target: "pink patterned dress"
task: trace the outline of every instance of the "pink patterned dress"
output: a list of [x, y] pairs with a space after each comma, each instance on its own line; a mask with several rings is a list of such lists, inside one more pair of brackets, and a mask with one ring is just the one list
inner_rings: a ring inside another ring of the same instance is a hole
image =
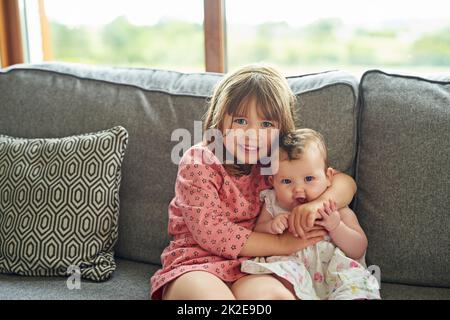
[[250, 257], [237, 257], [252, 232], [261, 208], [259, 197], [259, 191], [269, 188], [260, 172], [260, 167], [255, 165], [249, 175], [239, 177], [230, 175], [220, 163], [213, 153], [206, 147], [199, 144], [192, 147], [184, 154], [180, 162], [175, 187], [175, 196], [169, 205], [169, 215], [168, 232], [174, 238], [161, 254], [162, 267], [151, 278], [151, 299], [161, 299], [164, 286], [168, 283], [186, 272], [195, 271], [205, 271], [213, 274], [226, 282], [233, 282], [247, 274], [241, 272], [241, 263]]

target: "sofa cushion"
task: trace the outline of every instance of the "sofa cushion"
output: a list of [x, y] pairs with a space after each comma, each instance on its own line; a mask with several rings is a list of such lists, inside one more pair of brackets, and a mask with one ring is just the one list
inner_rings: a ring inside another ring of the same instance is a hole
[[118, 235], [119, 195], [121, 176], [121, 163], [125, 152], [128, 136], [126, 130], [120, 126], [108, 130], [58, 139], [25, 139], [0, 135], [0, 272], [32, 276], [43, 276], [66, 275], [69, 266], [79, 266], [82, 277], [97, 281], [107, 280], [115, 268], [115, 264], [112, 251]]
[[439, 81], [415, 77], [390, 74], [375, 70], [365, 72], [362, 78], [360, 90], [361, 100], [361, 115], [359, 125], [359, 142], [357, 172], [358, 190], [356, 204], [356, 211], [369, 240], [367, 263], [378, 265], [381, 269], [381, 280], [391, 282], [422, 285], [450, 286], [450, 279], [448, 271], [448, 257], [450, 246], [449, 230], [450, 220], [450, 173], [449, 168], [450, 156], [450, 74], [445, 82], [442, 76]]
[[[206, 73], [187, 74], [169, 71], [144, 69], [105, 68], [68, 64], [43, 64], [39, 65], [18, 65], [0, 71], [0, 128], [9, 135], [22, 136], [63, 136], [76, 132], [91, 131], [96, 128], [122, 125], [128, 129], [130, 140], [123, 166], [122, 188], [120, 193], [121, 203], [121, 214], [119, 220], [119, 238], [115, 252], [119, 257], [160, 264], [160, 254], [169, 241], [167, 233], [167, 207], [174, 195], [174, 186], [178, 165], [171, 162], [171, 150], [180, 141], [171, 141], [171, 134], [175, 129], [186, 128], [193, 134], [194, 120], [200, 121], [206, 110], [206, 101], [222, 74]], [[355, 154], [357, 89], [357, 82], [355, 78], [343, 72], [338, 71], [288, 78], [289, 83], [299, 98], [298, 109], [299, 125], [322, 131], [331, 149], [328, 156], [337, 169], [352, 173]], [[192, 136], [192, 143], [198, 142], [200, 137]]]
[[[101, 283], [94, 282], [82, 279], [80, 283], [80, 289], [77, 289], [72, 286], [67, 287], [67, 282], [72, 283], [69, 278], [61, 277], [48, 278], [44, 277], [24, 277], [0, 274], [0, 300], [40, 300], [40, 299], [53, 300], [148, 300], [150, 297], [149, 277], [160, 267], [156, 265], [141, 263], [116, 258], [117, 268], [109, 281]], [[73, 288], [71, 291], [69, 287]]]
[[407, 285], [388, 283], [382, 282], [380, 290], [381, 298], [385, 300], [450, 300], [450, 288], [428, 287]]
[[325, 138], [328, 150], [328, 155], [330, 164], [337, 169], [350, 175], [354, 176], [354, 163], [356, 155], [356, 142], [358, 107], [358, 91], [357, 87], [358, 83], [355, 77], [341, 71], [332, 71], [309, 75], [288, 77], [288, 82], [296, 95], [298, 100], [296, 112], [296, 126], [303, 128], [311, 128], [320, 132]]

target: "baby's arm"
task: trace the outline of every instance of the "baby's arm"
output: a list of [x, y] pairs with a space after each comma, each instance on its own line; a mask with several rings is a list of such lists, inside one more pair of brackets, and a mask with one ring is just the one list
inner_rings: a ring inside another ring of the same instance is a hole
[[364, 232], [359, 224], [356, 216], [350, 208], [346, 207], [341, 209], [336, 212], [336, 208], [332, 206], [325, 206], [325, 209], [320, 210], [322, 217], [322, 221], [316, 221], [316, 225], [322, 225], [329, 231], [329, 235], [333, 241], [348, 257], [356, 260], [362, 257], [367, 248], [368, 241]]
[[368, 242], [367, 238], [364, 232], [360, 226], [356, 216], [354, 212], [350, 208], [346, 207], [339, 210], [341, 221], [337, 228], [329, 233], [330, 236], [334, 242], [348, 257], [356, 260], [361, 258], [364, 254], [367, 248]]
[[266, 205], [264, 204], [255, 226], [254, 231], [258, 232], [274, 234], [281, 234], [288, 226], [288, 221], [287, 214], [282, 214], [278, 215], [274, 218], [269, 212], [266, 208]]

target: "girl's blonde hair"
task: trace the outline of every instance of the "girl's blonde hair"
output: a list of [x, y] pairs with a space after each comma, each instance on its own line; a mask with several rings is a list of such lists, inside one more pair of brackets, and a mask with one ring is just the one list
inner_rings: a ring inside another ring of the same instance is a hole
[[[209, 102], [209, 107], [204, 118], [203, 128], [204, 132], [209, 129], [218, 129], [223, 132], [227, 128], [223, 128], [225, 115], [238, 116], [245, 115], [247, 106], [252, 98], [256, 99], [256, 105], [262, 108], [258, 111], [268, 120], [277, 121], [281, 136], [295, 129], [294, 114], [296, 99], [289, 86], [285, 77], [274, 68], [266, 65], [252, 64], [240, 68], [226, 75], [216, 86]], [[251, 169], [251, 165], [224, 164], [225, 169], [231, 174], [236, 175], [248, 174]]]

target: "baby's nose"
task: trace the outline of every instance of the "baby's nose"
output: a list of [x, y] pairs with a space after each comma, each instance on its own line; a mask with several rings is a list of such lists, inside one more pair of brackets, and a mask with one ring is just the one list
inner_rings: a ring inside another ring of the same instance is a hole
[[295, 187], [294, 188], [294, 195], [296, 198], [301, 197], [305, 197], [305, 193], [303, 188], [301, 186], [297, 186]]

